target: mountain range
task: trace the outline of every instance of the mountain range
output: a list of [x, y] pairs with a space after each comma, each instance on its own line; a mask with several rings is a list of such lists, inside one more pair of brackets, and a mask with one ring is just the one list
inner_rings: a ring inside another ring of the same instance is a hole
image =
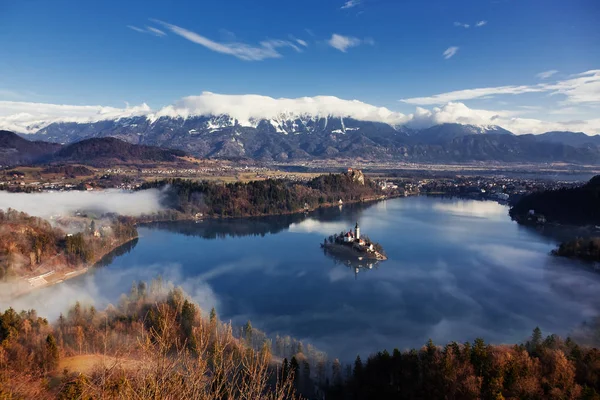
[[34, 133], [20, 135], [27, 139], [65, 144], [92, 138], [113, 137], [132, 144], [174, 149], [199, 157], [234, 159], [240, 158], [267, 161], [292, 161], [334, 158], [357, 158], [366, 160], [451, 163], [456, 162], [492, 161], [499, 162], [562, 162], [596, 164], [600, 163], [600, 136], [589, 136], [583, 133], [567, 132], [550, 132], [539, 135], [516, 135], [498, 126], [465, 125], [454, 123], [435, 125], [421, 130], [393, 124], [340, 117], [283, 113], [276, 118], [239, 120], [228, 114], [204, 116], [163, 116], [159, 117], [137, 116], [83, 123], [69, 122], [55, 122]]

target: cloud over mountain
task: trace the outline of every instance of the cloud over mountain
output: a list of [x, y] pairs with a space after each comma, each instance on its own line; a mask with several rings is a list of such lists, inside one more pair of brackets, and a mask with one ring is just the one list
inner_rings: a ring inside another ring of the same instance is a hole
[[[481, 125], [498, 125], [515, 133], [541, 133], [554, 130], [582, 131], [591, 134], [600, 134], [600, 118], [584, 120], [547, 121], [526, 117], [532, 111], [526, 108], [515, 110], [488, 110], [472, 108], [458, 101], [452, 101], [453, 95], [449, 95], [442, 99], [437, 97], [428, 104], [445, 103], [440, 106], [428, 109], [419, 107], [411, 114], [400, 113], [384, 107], [379, 107], [356, 100], [346, 100], [331, 96], [324, 96], [293, 98], [275, 98], [258, 95], [227, 95], [205, 92], [200, 95], [185, 97], [172, 104], [153, 111], [145, 104], [120, 108], [97, 106], [78, 106], [20, 102], [0, 101], [0, 128], [23, 133], [34, 133], [55, 122], [93, 122], [137, 116], [145, 116], [151, 123], [162, 117], [179, 118], [185, 119], [194, 116], [227, 115], [237, 120], [240, 125], [253, 126], [260, 120], [291, 118], [303, 116], [328, 117], [349, 117], [357, 120], [387, 123], [394, 126], [403, 125], [411, 127], [423, 128], [443, 123], [455, 123]], [[593, 90], [576, 88], [571, 85], [563, 84], [561, 89], [575, 98], [586, 98], [595, 96]], [[476, 98], [483, 95], [479, 92], [487, 89], [479, 89], [472, 93], [466, 91], [454, 97]], [[495, 88], [492, 93], [526, 91], [523, 87], [507, 87], [503, 89]], [[413, 99], [408, 102], [421, 103]]]

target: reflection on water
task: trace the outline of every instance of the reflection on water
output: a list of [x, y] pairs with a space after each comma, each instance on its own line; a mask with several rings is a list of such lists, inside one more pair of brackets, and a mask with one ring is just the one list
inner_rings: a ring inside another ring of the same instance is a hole
[[323, 247], [323, 253], [328, 257], [333, 260], [334, 265], [343, 265], [351, 269], [355, 274], [356, 278], [361, 271], [365, 272], [370, 270], [377, 269], [380, 263], [378, 260], [374, 260], [365, 258], [364, 259], [344, 257], [336, 252], [330, 251]]
[[[107, 265], [75, 280], [40, 292], [14, 306], [41, 308], [42, 314], [54, 317], [76, 299], [84, 298], [100, 307], [117, 302], [121, 293], [129, 291], [133, 280], [149, 280], [159, 275], [180, 285], [207, 311], [214, 305], [222, 318], [240, 326], [250, 319], [253, 325], [272, 334], [291, 335], [346, 361], [381, 349], [420, 347], [430, 338], [437, 343], [472, 340], [478, 337], [497, 343], [513, 343], [523, 341], [537, 325], [546, 333], [565, 334], [599, 313], [600, 274], [593, 273], [571, 261], [553, 258], [548, 254], [557, 243], [554, 238], [520, 226], [510, 220], [507, 208], [495, 203], [436, 198], [416, 197], [386, 201], [366, 206], [346, 205], [303, 215], [254, 219], [162, 224], [139, 227], [140, 238], [136, 245]], [[320, 246], [324, 237], [353, 225], [357, 220], [362, 229], [385, 248], [389, 259], [380, 265], [354, 265], [324, 254]]]

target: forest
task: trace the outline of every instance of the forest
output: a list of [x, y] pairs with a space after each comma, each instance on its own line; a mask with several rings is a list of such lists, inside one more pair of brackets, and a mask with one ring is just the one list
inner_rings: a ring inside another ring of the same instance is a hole
[[511, 208], [510, 215], [519, 222], [526, 222], [529, 210], [534, 210], [536, 214], [543, 215], [548, 222], [552, 222], [564, 224], [581, 225], [600, 224], [600, 175], [594, 177], [586, 184], [582, 186], [574, 188], [536, 192], [523, 197]]
[[93, 262], [120, 243], [127, 240], [137, 237], [137, 229], [130, 219], [123, 217], [115, 217], [106, 219], [97, 225], [95, 220], [81, 222], [84, 226], [79, 233], [68, 234], [58, 227], [54, 227], [46, 220], [12, 209], [0, 210], [0, 281], [5, 281], [10, 279], [46, 269], [56, 269], [76, 267]]
[[323, 205], [337, 203], [340, 199], [344, 202], [353, 202], [373, 199], [384, 195], [375, 183], [369, 180], [358, 181], [350, 174], [331, 174], [319, 176], [307, 182], [299, 182], [277, 179], [226, 184], [203, 181], [198, 182], [180, 179], [170, 179], [151, 182], [141, 185], [140, 190], [155, 188], [164, 189], [166, 196], [163, 204], [172, 211], [162, 211], [162, 219], [180, 219], [198, 214], [210, 217], [236, 217], [259, 216], [300, 212], [306, 209], [313, 209]]
[[118, 304], [101, 311], [77, 303], [54, 323], [39, 317], [34, 310], [20, 312], [10, 309], [0, 314], [0, 398], [73, 399], [161, 398], [230, 399], [487, 399], [600, 399], [600, 351], [552, 335], [545, 337], [537, 327], [528, 342], [517, 345], [490, 345], [481, 339], [461, 344], [453, 342], [439, 347], [430, 340], [422, 349], [383, 351], [368, 357], [364, 362], [358, 356], [352, 365], [329, 359], [313, 347], [287, 337], [276, 337], [274, 342], [249, 323], [237, 328], [219, 321], [216, 311], [201, 310], [182, 290], [157, 279], [149, 284], [142, 282], [133, 284], [130, 293], [122, 296]]
[[595, 237], [586, 239], [582, 238], [578, 238], [573, 240], [561, 243], [558, 248], [552, 251], [552, 254], [558, 256], [578, 259], [591, 262], [600, 262], [600, 238]]

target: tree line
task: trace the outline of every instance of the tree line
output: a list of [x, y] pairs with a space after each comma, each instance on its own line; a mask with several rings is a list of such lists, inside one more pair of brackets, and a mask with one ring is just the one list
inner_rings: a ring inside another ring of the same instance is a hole
[[534, 210], [536, 214], [544, 215], [547, 221], [565, 224], [581, 225], [596, 224], [600, 224], [600, 175], [593, 177], [587, 184], [579, 187], [536, 192], [523, 197], [511, 208], [510, 215], [514, 218], [520, 221], [525, 221], [530, 210]]
[[[329, 359], [313, 347], [288, 337], [276, 337], [274, 343], [262, 332], [248, 323], [238, 329], [220, 321], [215, 310], [205, 313], [180, 289], [157, 279], [148, 284], [144, 282], [134, 283], [129, 293], [122, 296], [118, 304], [101, 311], [77, 303], [53, 324], [39, 317], [34, 310], [20, 312], [10, 309], [0, 314], [0, 398], [75, 399], [115, 398], [282, 399], [314, 398], [343, 399], [600, 399], [600, 350], [582, 346], [569, 339], [563, 340], [555, 335], [544, 337], [538, 327], [527, 342], [519, 345], [490, 345], [481, 339], [461, 344], [453, 342], [437, 347], [431, 340], [421, 349], [385, 351], [372, 355], [364, 363], [359, 356], [352, 365]], [[70, 368], [73, 360], [95, 361], [95, 368]]]
[[552, 254], [557, 256], [581, 259], [581, 260], [593, 262], [600, 262], [600, 237], [594, 237], [592, 238], [577, 238], [573, 240], [561, 243], [558, 248], [552, 251]]
[[[143, 282], [133, 285], [129, 294], [123, 296], [116, 307], [110, 306], [103, 311], [77, 303], [53, 325], [32, 311], [18, 313], [11, 308], [0, 314], [0, 398], [75, 399], [150, 398], [197, 399], [295, 399], [292, 376], [273, 363], [270, 348], [265, 344], [257, 351], [235, 336], [231, 325], [220, 323], [214, 310], [207, 319], [183, 291], [156, 279], [149, 285]], [[69, 370], [69, 361], [88, 360], [97, 364], [93, 368]]]
[[12, 209], [0, 210], [0, 223], [3, 227], [0, 231], [0, 281], [5, 281], [32, 272], [43, 265], [54, 268], [72, 267], [95, 261], [101, 255], [118, 243], [137, 237], [137, 230], [133, 221], [125, 217], [116, 216], [105, 220], [103, 227], [96, 227], [94, 219], [81, 232], [73, 234], [66, 234], [63, 230], [54, 227], [46, 220]]
[[375, 183], [366, 179], [364, 184], [356, 181], [349, 174], [330, 174], [317, 177], [307, 182], [300, 182], [278, 179], [223, 184], [205, 181], [196, 181], [181, 179], [168, 179], [145, 183], [139, 190], [155, 188], [164, 189], [165, 196], [164, 205], [170, 209], [160, 214], [167, 219], [176, 219], [186, 216], [200, 214], [212, 217], [240, 217], [292, 213], [315, 208], [321, 205], [337, 203], [340, 199], [345, 202], [351, 202], [369, 199], [382, 195], [382, 193]]

